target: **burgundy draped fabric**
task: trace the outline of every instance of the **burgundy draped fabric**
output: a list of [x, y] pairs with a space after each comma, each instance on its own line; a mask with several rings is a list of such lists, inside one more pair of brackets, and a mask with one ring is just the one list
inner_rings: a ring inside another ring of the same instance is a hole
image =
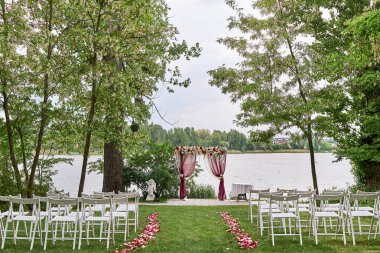
[[219, 200], [225, 200], [226, 198], [226, 194], [224, 184], [224, 180], [223, 176], [225, 171], [226, 165], [226, 154], [219, 155], [217, 156], [210, 154], [207, 155], [207, 156], [210, 169], [213, 175], [219, 178], [220, 179], [218, 197]]
[[176, 152], [177, 164], [180, 175], [180, 199], [184, 199], [187, 195], [186, 189], [185, 178], [190, 177], [193, 173], [195, 171], [196, 159], [196, 155], [188, 154], [181, 154], [177, 149]]

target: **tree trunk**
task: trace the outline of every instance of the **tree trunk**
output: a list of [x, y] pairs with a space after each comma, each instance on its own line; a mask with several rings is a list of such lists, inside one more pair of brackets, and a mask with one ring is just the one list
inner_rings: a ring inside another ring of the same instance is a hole
[[314, 191], [315, 189], [317, 194], [319, 193], [317, 179], [315, 161], [315, 155], [313, 143], [312, 132], [311, 126], [309, 123], [307, 127], [308, 129], [306, 135], [309, 147], [310, 155], [311, 168], [313, 183]]
[[116, 193], [125, 191], [123, 173], [123, 159], [121, 150], [117, 146], [114, 142], [104, 143], [104, 164], [103, 187], [103, 191], [106, 192], [114, 191]]
[[[47, 110], [49, 94], [49, 91], [48, 91], [50, 79], [49, 74], [45, 72], [44, 77], [43, 97], [43, 101], [41, 105], [40, 122], [36, 145], [35, 149], [35, 153], [32, 164], [30, 169], [30, 173], [29, 182], [27, 190], [27, 197], [30, 198], [33, 196], [34, 180], [36, 169], [38, 165], [42, 144], [42, 141], [44, 133], [47, 120]], [[52, 0], [49, 0], [49, 7], [47, 21], [47, 28], [50, 33], [52, 32], [53, 8], [53, 4]], [[47, 53], [46, 60], [49, 62], [51, 58], [53, 46], [50, 38], [47, 47]]]
[[[78, 197], [80, 197], [83, 191], [86, 173], [90, 147], [92, 132], [93, 122], [95, 114], [95, 110], [97, 99], [96, 93], [97, 87], [97, 81], [96, 76], [97, 72], [96, 67], [97, 67], [98, 47], [96, 40], [95, 39], [92, 45], [93, 53], [91, 61], [92, 69], [92, 76], [91, 99], [90, 107], [88, 115], [86, 132], [85, 143], [83, 154], [83, 161], [82, 165], [80, 182], [78, 192]], [[102, 16], [102, 10], [104, 6], [105, 1], [99, 2], [100, 7], [99, 12], [96, 19], [96, 23], [93, 31], [96, 35], [99, 31], [101, 18]]]
[[[47, 109], [48, 97], [49, 75], [45, 73], [44, 80], [44, 96], [43, 101], [41, 107], [41, 117], [39, 129], [36, 146], [35, 151], [35, 153], [31, 167], [30, 172], [29, 182], [27, 192], [27, 197], [30, 198], [33, 196], [34, 179], [37, 166], [38, 166], [39, 158], [41, 150], [42, 145], [42, 141], [46, 124], [47, 118]], [[49, 42], [49, 47], [50, 49], [51, 45]], [[51, 53], [48, 53], [48, 56], [50, 59], [49, 54]]]
[[20, 139], [20, 142], [22, 153], [23, 169], [25, 177], [25, 181], [28, 182], [29, 180], [29, 176], [27, 168], [27, 164], [25, 151], [25, 147], [23, 135], [21, 127], [16, 129], [18, 131]]
[[7, 133], [7, 137], [9, 149], [9, 153], [12, 164], [12, 165], [14, 172], [18, 191], [21, 193], [22, 191], [21, 175], [20, 174], [16, 158], [14, 148], [14, 144], [13, 131], [10, 118], [8, 104], [8, 95], [6, 91], [6, 87], [7, 85], [5, 81], [4, 80], [1, 82], [2, 86], [3, 105], [3, 109], [5, 116], [5, 122]]
[[[84, 187], [85, 178], [87, 169], [87, 166], [89, 154], [90, 145], [92, 133], [92, 126], [95, 113], [96, 97], [96, 82], [97, 81], [93, 80], [92, 89], [91, 102], [88, 116], [87, 125], [86, 136], [83, 154], [83, 161], [82, 165], [80, 182], [78, 192], [78, 197], [80, 197], [83, 191]], [[96, 61], [96, 57], [95, 60], [93, 61]]]

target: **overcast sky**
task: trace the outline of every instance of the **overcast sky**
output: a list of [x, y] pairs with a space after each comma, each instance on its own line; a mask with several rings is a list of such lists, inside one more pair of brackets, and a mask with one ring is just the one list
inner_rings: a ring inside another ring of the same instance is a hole
[[[243, 129], [236, 126], [233, 122], [240, 111], [240, 105], [231, 103], [228, 94], [222, 94], [218, 88], [209, 86], [208, 82], [210, 78], [207, 73], [208, 70], [214, 69], [223, 64], [231, 66], [239, 62], [239, 56], [234, 51], [228, 50], [225, 46], [221, 45], [216, 42], [217, 38], [229, 36], [238, 33], [229, 31], [227, 27], [227, 18], [234, 14], [231, 8], [225, 4], [225, 0], [168, 0], [167, 3], [171, 9], [170, 14], [171, 23], [177, 27], [180, 33], [179, 39], [187, 41], [188, 45], [193, 45], [198, 41], [203, 50], [200, 57], [189, 61], [178, 61], [183, 77], [191, 77], [191, 85], [187, 88], [176, 88], [174, 93], [162, 92], [155, 102], [161, 113], [167, 121], [175, 123], [175, 127], [185, 127], [189, 126], [198, 129], [223, 130], [227, 131], [233, 128], [246, 133], [250, 129]], [[153, 112], [152, 121], [163, 126], [165, 128], [172, 128], [172, 126], [161, 120], [157, 113]], [[238, 5], [248, 10], [251, 0], [241, 0]]]

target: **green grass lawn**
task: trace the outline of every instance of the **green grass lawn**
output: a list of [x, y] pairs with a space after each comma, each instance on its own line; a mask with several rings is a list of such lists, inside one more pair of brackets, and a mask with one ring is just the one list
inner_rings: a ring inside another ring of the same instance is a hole
[[[157, 234], [156, 239], [150, 242], [147, 247], [142, 250], [142, 252], [173, 252], [177, 253], [182, 252], [245, 252], [245, 250], [238, 248], [234, 236], [226, 231], [228, 227], [224, 222], [221, 216], [216, 213], [219, 211], [229, 211], [235, 218], [239, 218], [241, 227], [247, 232], [251, 233], [253, 239], [260, 239], [260, 246], [253, 252], [380, 252], [380, 236], [375, 240], [368, 241], [365, 236], [357, 236], [357, 246], [352, 246], [352, 241], [350, 236], [347, 237], [347, 245], [343, 246], [343, 241], [339, 238], [335, 240], [334, 237], [319, 237], [319, 245], [315, 245], [314, 237], [308, 238], [308, 234], [304, 230], [304, 245], [300, 247], [298, 238], [294, 241], [292, 237], [276, 237], [276, 247], [272, 246], [270, 238], [266, 235], [261, 238], [255, 224], [253, 225], [247, 221], [247, 206], [226, 206], [192, 207], [156, 206], [141, 206], [140, 211], [140, 230], [145, 226], [147, 215], [153, 212], [160, 212], [159, 218], [161, 226], [161, 231]], [[110, 250], [106, 249], [105, 242], [90, 241], [90, 246], [87, 246], [85, 241], [82, 241], [82, 248], [79, 252], [89, 252], [93, 253], [102, 252], [109, 252], [118, 246], [122, 245], [122, 239], [118, 236], [116, 246], [111, 245]], [[5, 249], [0, 252], [18, 252], [29, 251], [29, 242], [25, 241], [18, 241], [16, 246], [14, 246], [12, 240], [7, 240]], [[58, 241], [54, 247], [50, 241], [48, 245], [47, 253], [73, 252], [71, 242], [62, 242]], [[42, 248], [37, 240], [33, 252], [43, 252]], [[130, 237], [132, 239], [137, 234], [132, 233]]]

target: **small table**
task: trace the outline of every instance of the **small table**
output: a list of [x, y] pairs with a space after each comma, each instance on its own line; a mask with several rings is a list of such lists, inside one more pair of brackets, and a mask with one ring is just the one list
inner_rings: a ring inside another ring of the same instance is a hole
[[232, 185], [232, 189], [230, 194], [230, 198], [237, 198], [237, 200], [242, 199], [246, 200], [246, 193], [249, 193], [250, 190], [253, 186], [251, 184], [239, 183], [233, 183]]

